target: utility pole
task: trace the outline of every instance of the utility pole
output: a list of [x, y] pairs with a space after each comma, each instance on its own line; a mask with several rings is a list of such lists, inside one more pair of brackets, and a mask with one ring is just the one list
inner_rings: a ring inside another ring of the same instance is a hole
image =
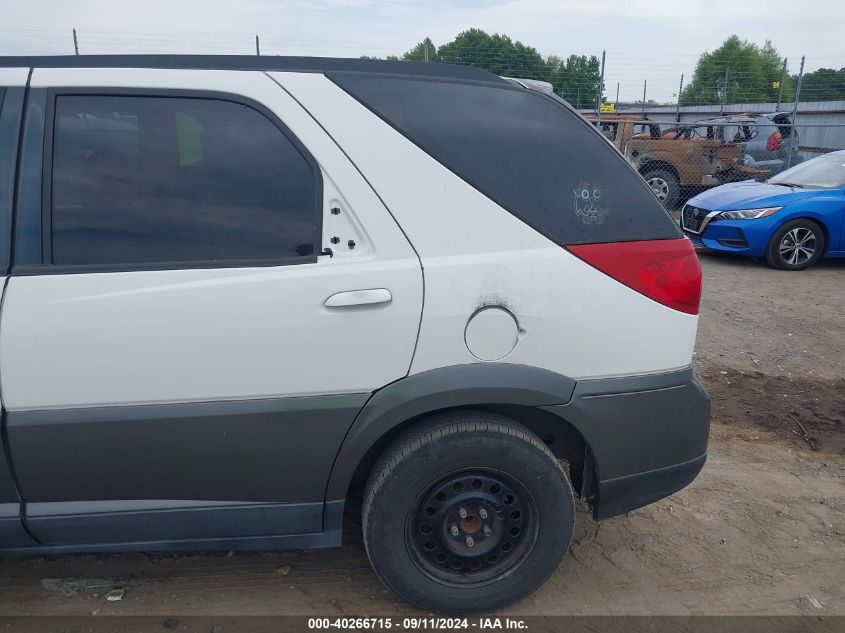
[[616, 99], [615, 104], [618, 104], [619, 100], [620, 84], [620, 82], [617, 82]]
[[429, 50], [428, 39], [427, 37], [424, 41], [424, 62], [427, 63], [429, 62]]
[[676, 113], [676, 122], [680, 122], [681, 119], [680, 114], [680, 101], [683, 88], [684, 74], [682, 74], [680, 80], [677, 102]]
[[643, 117], [646, 117], [646, 103], [647, 83], [647, 79], [644, 80], [643, 97], [642, 101], [643, 105]]
[[576, 106], [576, 110], [580, 110], [580, 90], [581, 92], [580, 85], [577, 89]]
[[776, 112], [780, 110], [781, 102], [782, 102], [783, 86], [787, 67], [787, 63], [788, 59], [784, 58], [779, 82], [778, 91], [777, 104], [775, 110]]
[[604, 79], [605, 67], [606, 51], [603, 51], [602, 56], [600, 80], [596, 93], [595, 106], [595, 113], [600, 117], [600, 106], [601, 98], [603, 91], [603, 83]]
[[724, 115], [724, 110], [728, 97], [728, 85], [731, 71], [730, 67], [727, 67], [725, 73], [723, 88], [723, 92], [721, 102], [720, 115]]
[[77, 32], [75, 28], [73, 28], [73, 40], [75, 52], [75, 55], [79, 55]]
[[796, 124], [797, 120], [798, 106], [803, 78], [805, 58], [806, 57], [802, 56], [797, 85], [795, 95], [791, 120], [792, 126], [790, 131], [788, 147], [788, 152], [786, 160], [786, 169], [791, 166], [792, 159], [793, 145], [797, 129]]
[[256, 55], [260, 57], [260, 48], [259, 37], [256, 33], [255, 39]]

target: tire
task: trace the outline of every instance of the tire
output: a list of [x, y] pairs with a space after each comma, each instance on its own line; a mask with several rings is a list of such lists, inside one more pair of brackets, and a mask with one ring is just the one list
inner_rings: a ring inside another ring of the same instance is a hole
[[825, 238], [824, 231], [816, 222], [805, 219], [797, 219], [786, 223], [777, 230], [770, 240], [766, 254], [766, 261], [773, 267], [778, 269], [795, 271], [805, 269], [812, 265], [823, 255], [825, 248]]
[[365, 546], [372, 565], [383, 584], [407, 601], [426, 610], [445, 613], [486, 612], [499, 609], [531, 593], [555, 571], [570, 545], [575, 515], [573, 490], [560, 463], [539, 438], [507, 417], [479, 411], [455, 411], [436, 416], [397, 440], [378, 461], [367, 484], [362, 509], [362, 524]]
[[676, 175], [668, 169], [662, 168], [648, 168], [641, 173], [643, 178], [661, 202], [667, 208], [672, 208], [677, 204], [680, 194], [680, 184]]

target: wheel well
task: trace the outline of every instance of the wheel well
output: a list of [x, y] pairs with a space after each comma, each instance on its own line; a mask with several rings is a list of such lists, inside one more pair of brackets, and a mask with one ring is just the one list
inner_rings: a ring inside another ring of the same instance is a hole
[[642, 176], [648, 171], [652, 169], [665, 169], [673, 174], [676, 179], [680, 180], [677, 170], [672, 164], [661, 160], [648, 160], [637, 168], [639, 172]]
[[465, 409], [488, 411], [506, 416], [525, 426], [542, 440], [557, 458], [566, 461], [569, 467], [570, 480], [576, 493], [589, 498], [595, 488], [595, 466], [589, 448], [580, 433], [568, 422], [556, 415], [535, 407], [516, 405], [500, 405], [490, 404], [467, 407], [454, 407], [430, 411], [409, 419], [393, 428], [385, 434], [370, 448], [357, 466], [347, 491], [347, 500], [359, 499], [373, 468], [381, 455], [397, 437], [436, 414], [444, 412]]

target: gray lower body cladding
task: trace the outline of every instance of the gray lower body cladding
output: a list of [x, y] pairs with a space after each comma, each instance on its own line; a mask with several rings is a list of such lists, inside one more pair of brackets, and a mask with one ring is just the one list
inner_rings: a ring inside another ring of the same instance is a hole
[[595, 519], [605, 519], [651, 503], [681, 489], [693, 481], [705, 463], [709, 431], [710, 399], [689, 368], [679, 371], [653, 375], [579, 381], [576, 385], [572, 398], [567, 404], [540, 407], [566, 420], [580, 432], [589, 448], [591, 460], [595, 469], [595, 487], [592, 491]]
[[[586, 491], [600, 520], [653, 502], [691, 483], [705, 463], [709, 428], [709, 399], [689, 369], [656, 375], [576, 381], [545, 370], [518, 365], [478, 363], [434, 370], [400, 380], [375, 393], [287, 399], [5, 413], [5, 434], [25, 504], [18, 506], [14, 489], [5, 496], [0, 524], [0, 549], [22, 553], [70, 551], [118, 551], [124, 549], [228, 549], [338, 546], [346, 494], [356, 467], [410, 421], [436, 411], [453, 408], [532, 408], [556, 415], [580, 433], [586, 445]], [[26, 534], [17, 513], [24, 517], [38, 543]]]

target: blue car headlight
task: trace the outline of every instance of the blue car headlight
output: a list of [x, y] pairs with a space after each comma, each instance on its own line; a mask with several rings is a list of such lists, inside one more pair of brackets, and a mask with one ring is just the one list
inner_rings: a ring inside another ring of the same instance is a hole
[[745, 209], [724, 211], [719, 214], [720, 218], [733, 220], [750, 219], [756, 219], [772, 215], [784, 207], [780, 206], [778, 207], [773, 207], [753, 209]]

